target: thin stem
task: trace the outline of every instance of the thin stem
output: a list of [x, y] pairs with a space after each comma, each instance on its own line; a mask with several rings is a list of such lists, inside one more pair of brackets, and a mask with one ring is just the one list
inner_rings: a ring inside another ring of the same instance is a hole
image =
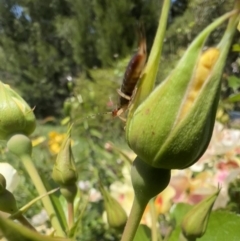
[[126, 225], [122, 236], [121, 241], [132, 241], [134, 238], [140, 222], [144, 211], [147, 204], [147, 200], [142, 202], [138, 200], [137, 199], [135, 195], [134, 199], [130, 214]]
[[74, 223], [74, 206], [72, 202], [70, 202], [72, 203], [68, 202], [68, 222], [69, 230], [71, 229]]
[[[25, 168], [27, 171], [37, 191], [40, 195], [47, 193], [47, 191], [45, 187], [33, 162], [30, 156], [28, 155], [23, 155], [25, 156], [21, 156], [21, 159]], [[50, 196], [46, 196], [42, 198], [42, 201], [43, 205], [47, 212], [51, 223], [53, 227], [56, 231], [56, 235], [64, 237], [66, 235], [65, 234], [58, 219], [57, 218], [53, 205], [49, 197]]]
[[162, 241], [162, 238], [157, 229], [157, 219], [156, 210], [154, 202], [154, 197], [152, 200], [151, 198], [149, 205], [150, 203], [150, 211], [152, 224], [151, 229], [151, 235], [152, 241]]
[[22, 215], [17, 216], [16, 219], [17, 220], [26, 227], [34, 231], [36, 231], [36, 230], [28, 220], [21, 214]]

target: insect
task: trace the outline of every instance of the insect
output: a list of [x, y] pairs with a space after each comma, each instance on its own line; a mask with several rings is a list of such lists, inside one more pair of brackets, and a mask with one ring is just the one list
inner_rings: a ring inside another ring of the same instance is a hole
[[112, 115], [113, 117], [120, 116], [128, 107], [128, 106], [133, 94], [133, 92], [140, 77], [143, 69], [145, 65], [147, 57], [146, 41], [145, 32], [142, 24], [139, 24], [138, 31], [139, 37], [138, 50], [131, 59], [127, 66], [124, 76], [122, 84], [120, 90], [117, 90], [118, 93], [120, 97], [119, 98], [119, 104], [117, 108], [112, 111]]

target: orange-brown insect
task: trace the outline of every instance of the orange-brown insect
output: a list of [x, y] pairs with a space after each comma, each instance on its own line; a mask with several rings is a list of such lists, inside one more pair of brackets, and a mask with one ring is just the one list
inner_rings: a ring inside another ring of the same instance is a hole
[[146, 43], [146, 39], [144, 29], [142, 24], [140, 24], [138, 29], [139, 35], [139, 39], [138, 50], [129, 62], [125, 72], [122, 84], [120, 90], [118, 90], [118, 94], [120, 95], [119, 104], [118, 108], [112, 111], [112, 117], [119, 116], [126, 110], [128, 106], [134, 90], [139, 79], [146, 62], [147, 56]]

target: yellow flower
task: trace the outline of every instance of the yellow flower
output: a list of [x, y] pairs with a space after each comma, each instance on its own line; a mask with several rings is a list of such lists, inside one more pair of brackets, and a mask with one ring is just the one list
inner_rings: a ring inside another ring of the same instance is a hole
[[54, 131], [52, 131], [48, 133], [49, 139], [48, 143], [49, 149], [50, 150], [52, 154], [58, 154], [60, 150], [61, 145], [65, 138], [66, 138], [66, 134], [65, 133], [61, 133]]

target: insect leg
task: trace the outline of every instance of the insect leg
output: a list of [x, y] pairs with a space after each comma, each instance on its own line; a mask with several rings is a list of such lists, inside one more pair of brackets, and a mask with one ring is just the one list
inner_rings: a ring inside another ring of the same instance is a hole
[[131, 98], [132, 97], [125, 94], [119, 89], [117, 89], [117, 92], [119, 95], [127, 100], [130, 100]]

